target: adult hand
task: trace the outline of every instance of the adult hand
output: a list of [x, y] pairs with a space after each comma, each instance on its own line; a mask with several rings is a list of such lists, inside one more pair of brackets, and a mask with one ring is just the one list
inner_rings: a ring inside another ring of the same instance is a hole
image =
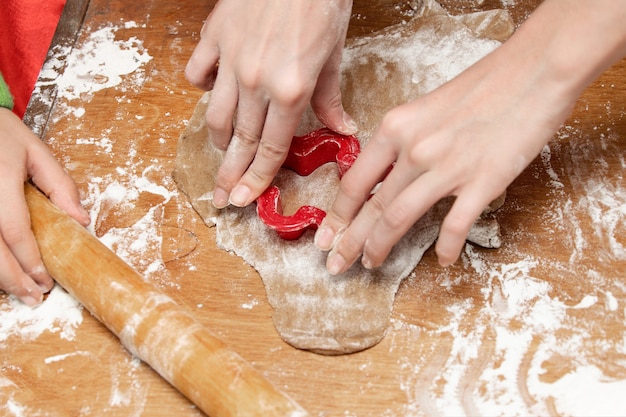
[[329, 128], [343, 134], [356, 133], [356, 125], [343, 109], [339, 87], [339, 67], [352, 5], [351, 0], [220, 0], [207, 19], [201, 33], [201, 39], [189, 61], [186, 70], [187, 77], [195, 86], [212, 91], [206, 116], [210, 137], [216, 147], [227, 151], [217, 174], [212, 203], [219, 208], [229, 205], [245, 206], [251, 203], [267, 188], [286, 157], [292, 138], [309, 101], [319, 119]]
[[81, 205], [77, 190], [73, 181], [62, 169], [47, 147], [8, 109], [0, 108], [0, 194], [0, 289], [16, 296], [23, 302], [30, 306], [38, 305], [43, 300], [43, 294], [52, 288], [54, 282], [43, 265], [38, 247], [30, 227], [30, 218], [24, 195], [24, 182], [30, 177], [37, 186], [59, 207], [85, 226], [89, 224], [89, 216]]
[[[456, 196], [452, 207], [442, 223], [436, 249], [440, 265], [449, 265], [458, 258], [471, 225], [489, 203], [503, 192], [506, 188], [538, 154], [569, 114], [583, 86], [590, 81], [599, 68], [581, 70], [579, 75], [564, 75], [570, 69], [572, 54], [564, 52], [555, 60], [545, 56], [556, 51], [536, 38], [553, 34], [542, 34], [541, 29], [557, 16], [562, 16], [562, 2], [548, 2], [554, 16], [535, 20], [536, 27], [532, 30], [521, 28], [510, 41], [448, 83], [421, 98], [392, 110], [385, 115], [381, 124], [354, 164], [343, 178], [336, 200], [316, 234], [315, 243], [321, 250], [330, 250], [326, 265], [331, 274], [343, 273], [362, 255], [361, 263], [367, 268], [377, 267], [385, 260], [393, 246], [426, 211], [439, 200], [448, 196]], [[394, 167], [370, 199], [370, 194], [393, 162]], [[576, 58], [584, 59], [584, 54], [575, 53]]]

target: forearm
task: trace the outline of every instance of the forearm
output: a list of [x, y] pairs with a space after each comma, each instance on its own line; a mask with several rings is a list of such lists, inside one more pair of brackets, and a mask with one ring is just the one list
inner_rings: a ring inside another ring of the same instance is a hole
[[525, 58], [537, 66], [537, 81], [551, 83], [561, 89], [561, 93], [570, 98], [578, 97], [582, 91], [605, 70], [615, 62], [626, 55], [626, 2], [611, 0], [546, 0], [522, 26], [509, 42], [527, 44], [519, 50], [525, 51], [529, 54]]

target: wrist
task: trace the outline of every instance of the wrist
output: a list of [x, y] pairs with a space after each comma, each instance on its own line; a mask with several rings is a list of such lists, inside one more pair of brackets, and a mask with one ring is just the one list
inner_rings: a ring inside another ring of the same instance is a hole
[[612, 0], [600, 0], [592, 2], [585, 0], [547, 0], [537, 9], [536, 16], [531, 16], [528, 20], [528, 25], [524, 25], [519, 29], [534, 42], [539, 61], [534, 63], [542, 73], [542, 81], [556, 89], [561, 98], [575, 100], [589, 84], [593, 82], [603, 71], [626, 54], [626, 3]]

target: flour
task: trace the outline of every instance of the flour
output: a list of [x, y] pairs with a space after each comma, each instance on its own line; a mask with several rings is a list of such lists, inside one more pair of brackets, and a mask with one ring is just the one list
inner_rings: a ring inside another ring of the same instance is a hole
[[[84, 104], [90, 101], [94, 95], [106, 89], [113, 89], [124, 94], [138, 91], [149, 76], [145, 66], [153, 59], [138, 38], [119, 39], [119, 33], [125, 29], [146, 27], [133, 21], [93, 29], [85, 28], [86, 37], [79, 37], [76, 47], [53, 46], [32, 96], [50, 108], [54, 107], [53, 122], [66, 118], [82, 119], [86, 114]], [[35, 340], [45, 333], [52, 333], [65, 340], [73, 341], [83, 320], [83, 309], [79, 302], [56, 285], [43, 303], [34, 309], [25, 306], [12, 296], [0, 295], [0, 349]], [[137, 151], [132, 148], [128, 153], [128, 165], [117, 168], [111, 176], [92, 176], [88, 184], [88, 192], [82, 203], [89, 209], [92, 221], [91, 230], [92, 234], [101, 212], [114, 206], [129, 208], [141, 194], [156, 194], [164, 205], [177, 195], [173, 183], [155, 183], [155, 173], [161, 176], [159, 164], [146, 168], [139, 168], [140, 164], [135, 158]], [[162, 262], [155, 260], [138, 263], [138, 259], [144, 259], [146, 249], [162, 245], [157, 230], [158, 215], [155, 213], [163, 207], [157, 204], [129, 229], [110, 229], [101, 237], [104, 242], [118, 251], [118, 255], [137, 266], [144, 267], [149, 275], [163, 268]], [[121, 363], [111, 368], [112, 385], [109, 410], [135, 408], [131, 415], [142, 415], [148, 387], [139, 383], [140, 360], [130, 357], [127, 364]], [[11, 377], [0, 376], [0, 398], [7, 401], [0, 409], [0, 414], [20, 416], [49, 415], [23, 405], [9, 393], [18, 388]], [[115, 141], [111, 139], [114, 129], [108, 128], [93, 136], [78, 136], [74, 143], [96, 154], [112, 154], [115, 150]], [[58, 352], [44, 359], [43, 365], [54, 367], [73, 357], [80, 356], [90, 357], [91, 353], [79, 350], [71, 352]], [[4, 357], [0, 363], [3, 373], [7, 370], [18, 374], [22, 372], [20, 363]], [[33, 116], [32, 129], [41, 136], [46, 120], [43, 114]], [[120, 385], [121, 372], [128, 373], [132, 383], [129, 387]], [[74, 167], [74, 161], [62, 161], [70, 172]], [[56, 138], [50, 137], [47, 142], [53, 146]], [[81, 411], [91, 415], [88, 406]]]
[[611, 257], [615, 260], [626, 260], [626, 249], [624, 237], [624, 232], [626, 229], [626, 188], [621, 184], [615, 184], [607, 183], [606, 179], [594, 178], [590, 178], [583, 185], [587, 192], [586, 198], [580, 200], [578, 203], [579, 208], [588, 212], [589, 216], [593, 219], [594, 231], [597, 237], [604, 240], [610, 250]]
[[[46, 63], [41, 72], [38, 88], [54, 85], [58, 88], [58, 98], [68, 102], [80, 99], [89, 100], [90, 96], [99, 91], [109, 88], [124, 89], [128, 88], [133, 89], [140, 85], [142, 80], [146, 75], [142, 68], [152, 58], [142, 45], [142, 41], [134, 37], [124, 40], [117, 40], [114, 35], [121, 28], [117, 26], [108, 26], [89, 32], [89, 37], [70, 53], [66, 62], [51, 60]], [[137, 23], [131, 22], [126, 22], [124, 27], [135, 27]], [[62, 74], [58, 71], [62, 65], [66, 65]]]
[[[422, 333], [450, 341], [450, 352], [444, 352], [445, 357], [413, 354], [413, 346], [389, 343], [401, 369], [411, 371], [397, 380], [397, 386], [407, 397], [401, 415], [550, 415], [553, 406], [561, 415], [625, 415], [622, 398], [626, 381], [620, 368], [611, 375], [602, 356], [607, 353], [623, 362], [613, 361], [617, 368], [624, 366], [623, 357], [626, 355], [626, 284], [606, 272], [587, 267], [590, 257], [600, 256], [607, 264], [626, 261], [626, 184], [614, 173], [603, 158], [590, 162], [592, 142], [605, 149], [605, 154], [621, 154], [621, 170], [626, 167], [622, 142], [608, 127], [597, 128], [597, 136], [582, 137], [575, 124], [566, 126], [558, 133], [568, 144], [552, 143], [542, 150], [537, 178], [544, 179], [548, 195], [553, 197], [538, 220], [565, 240], [560, 243], [570, 251], [568, 258], [558, 261], [531, 257], [511, 250], [509, 262], [499, 262], [467, 245], [461, 260], [480, 286], [480, 299], [451, 301], [445, 310], [449, 314], [449, 322], [436, 328], [411, 324], [407, 317], [393, 317], [389, 337], [392, 341], [404, 334], [418, 346]], [[164, 261], [158, 256], [147, 258], [146, 253], [156, 254], [163, 243], [158, 226], [163, 222], [163, 207], [179, 195], [165, 174], [153, 171], [159, 169], [158, 162], [146, 169], [140, 162], [135, 148], [128, 150], [128, 164], [109, 174], [89, 177], [83, 202], [90, 209], [92, 233], [105, 223], [107, 215], [132, 209], [143, 194], [157, 200], [138, 219], [103, 230], [100, 239], [146, 277], [166, 276], [159, 284], [175, 288], [175, 280], [167, 275]], [[137, 38], [122, 40], [116, 38], [121, 28], [143, 27], [133, 21], [94, 30], [75, 50], [58, 50], [54, 53], [71, 57], [64, 72], [62, 60], [49, 59], [43, 85], [59, 84], [59, 114], [84, 120], [86, 112], [81, 103], [88, 102], [95, 93], [109, 87], [120, 91], [135, 91], [148, 75], [145, 68], [152, 58]], [[82, 322], [83, 307], [57, 286], [37, 310], [26, 307], [13, 297], [0, 296], [0, 349], [13, 339], [34, 340], [46, 331], [71, 341]], [[109, 413], [134, 405], [139, 416], [145, 401], [145, 388], [135, 373], [139, 364], [134, 358], [112, 369]], [[540, 278], [540, 270], [546, 267], [569, 274], [581, 282], [581, 291], [566, 298], [554, 284]], [[116, 152], [112, 132], [107, 130], [88, 137], [77, 137], [75, 144], [106, 155]], [[566, 358], [572, 367], [553, 380], [546, 380], [547, 368], [556, 356]], [[32, 411], [10, 397], [0, 413], [27, 417]], [[603, 333], [606, 337], [591, 345], [591, 332], [603, 332], [590, 326], [610, 322], [616, 334]], [[81, 351], [52, 353], [43, 362], [52, 366], [73, 356], [87, 355]], [[467, 278], [442, 274], [440, 285], [451, 292]], [[410, 78], [410, 84], [423, 83], [427, 90], [442, 81], [422, 78], [417, 74]], [[279, 261], [304, 269], [302, 285], [307, 285], [307, 271], [300, 263], [302, 258], [292, 257]], [[255, 309], [260, 299], [250, 296], [242, 301], [239, 308]], [[554, 158], [564, 154], [569, 158], [563, 171], [553, 168]], [[120, 373], [128, 371], [132, 377], [128, 387], [119, 385]], [[485, 363], [475, 363], [489, 345], [485, 340], [494, 339]], [[0, 388], [16, 388], [14, 381], [0, 376]], [[457, 71], [454, 63], [439, 70], [447, 72], [446, 79]], [[424, 387], [423, 374], [432, 375], [432, 386]], [[501, 5], [515, 7], [515, 0], [500, 0]], [[357, 415], [336, 404], [345, 416]], [[593, 228], [585, 231], [581, 226], [590, 220]], [[607, 115], [618, 111], [607, 103]], [[165, 182], [155, 182], [154, 177], [165, 175]], [[368, 364], [358, 366], [360, 372], [368, 371]], [[563, 151], [562, 146], [572, 147], [571, 154]], [[420, 278], [412, 273], [408, 280], [415, 281]], [[570, 195], [571, 188], [584, 198]], [[440, 51], [433, 49], [421, 53], [434, 54]], [[321, 256], [317, 251], [304, 256]], [[528, 238], [521, 233], [515, 240]], [[594, 166], [589, 172], [581, 167]], [[385, 76], [382, 66], [378, 75]], [[163, 145], [165, 138], [156, 138]]]
[[62, 361], [68, 358], [76, 356], [91, 356], [92, 354], [88, 352], [84, 351], [76, 351], [74, 352], [51, 356], [44, 359], [44, 363], [47, 364]]
[[0, 305], [0, 349], [8, 339], [15, 337], [21, 338], [25, 342], [36, 339], [44, 332], [58, 333], [60, 338], [70, 340], [74, 338], [77, 328], [83, 321], [82, 307], [75, 299], [59, 287], [55, 286], [46, 299], [39, 307], [31, 308], [23, 304], [15, 296], [5, 296], [3, 301]]
[[[110, 211], [115, 210], [121, 212], [134, 209], [136, 203], [143, 193], [147, 193], [162, 197], [161, 201], [148, 209], [144, 216], [132, 224], [121, 227], [112, 227], [99, 237], [100, 241], [144, 276], [148, 277], [164, 270], [164, 260], [144, 257], [146, 252], [159, 253], [163, 243], [158, 228], [163, 216], [163, 207], [179, 194], [171, 181], [165, 179], [163, 183], [157, 184], [148, 178], [157, 167], [151, 167], [136, 175], [124, 169], [124, 176], [118, 176], [108, 175], [104, 177], [93, 177], [89, 184], [89, 194], [82, 202], [86, 207], [90, 207], [90, 214], [91, 218], [90, 231], [95, 234], [97, 228]], [[167, 286], [176, 286], [171, 281]]]
[[[482, 283], [484, 299], [478, 306], [470, 300], [459, 301], [446, 306], [450, 316], [448, 325], [430, 330], [395, 319], [393, 328], [400, 334], [425, 332], [452, 341], [451, 351], [434, 352], [428, 357], [399, 355], [399, 364], [412, 372], [400, 382], [408, 398], [404, 416], [433, 415], [486, 415], [499, 416], [522, 415], [550, 415], [553, 406], [560, 415], [583, 415], [587, 416], [624, 415], [626, 408], [619, 394], [626, 389], [626, 380], [607, 376], [596, 364], [587, 342], [590, 330], [568, 314], [573, 310], [588, 310], [604, 303], [609, 311], [617, 310], [618, 301], [610, 292], [603, 295], [586, 295], [571, 307], [553, 295], [554, 287], [533, 275], [544, 260], [525, 257], [511, 264], [493, 263], [484, 255], [467, 246], [462, 260], [476, 272], [471, 278]], [[552, 382], [544, 381], [545, 367], [554, 355], [570, 358], [575, 364], [571, 371]], [[606, 351], [614, 349], [623, 354], [626, 343], [626, 337], [616, 346], [605, 346]], [[412, 348], [392, 344], [392, 348], [410, 352]], [[475, 318], [471, 327], [466, 326], [470, 314]], [[537, 350], [531, 358], [527, 355], [531, 347]], [[493, 337], [493, 346], [489, 347], [489, 339]], [[423, 383], [432, 379], [432, 386]]]
[[606, 377], [597, 367], [588, 365], [579, 367], [556, 382], [552, 384], [541, 383], [537, 378], [535, 382], [537, 391], [542, 393], [547, 398], [554, 398], [556, 408], [566, 415], [597, 416], [623, 416], [625, 410], [621, 399], [626, 391], [626, 381], [622, 380], [616, 381]]
[[[435, 329], [423, 328], [397, 319], [393, 329], [401, 333], [426, 332], [452, 341], [451, 351], [424, 357], [402, 356], [398, 363], [422, 377], [405, 377], [401, 382], [408, 400], [404, 415], [554, 415], [615, 416], [626, 414], [626, 406], [622, 399], [626, 386], [626, 373], [623, 359], [626, 352], [626, 283], [622, 274], [626, 257], [626, 186], [623, 174], [625, 155], [623, 141], [607, 126], [596, 127], [595, 134], [582, 134], [575, 121], [559, 130], [556, 141], [545, 147], [533, 168], [536, 178], [544, 181], [548, 198], [539, 218], [532, 220], [559, 234], [559, 243], [566, 256], [562, 259], [553, 259], [550, 253], [533, 257], [515, 251], [515, 242], [509, 241], [501, 251], [510, 262], [494, 262], [491, 257], [468, 246], [461, 259], [465, 266], [473, 271], [470, 280], [480, 286], [483, 299], [456, 301], [447, 306], [450, 317], [448, 324]], [[464, 277], [454, 279], [444, 276], [439, 283], [450, 292], [463, 283]], [[568, 280], [577, 291], [563, 293], [558, 280]], [[522, 230], [515, 235], [515, 241], [533, 238]], [[433, 379], [432, 386], [423, 387], [424, 374]], [[556, 277], [545, 277], [545, 270], [555, 271]], [[606, 104], [607, 113], [614, 112], [616, 107]], [[553, 165], [555, 157], [560, 159], [559, 170]], [[410, 349], [393, 345], [394, 349]]]
[[[75, 48], [64, 44], [52, 46], [33, 92], [33, 97], [48, 108], [56, 107], [58, 117], [66, 117], [70, 115], [78, 119], [87, 114], [81, 103], [90, 101], [94, 93], [110, 88], [123, 91], [137, 91], [149, 75], [145, 70], [144, 65], [151, 61], [152, 57], [145, 49], [141, 40], [134, 37], [124, 40], [116, 38], [116, 33], [122, 29], [146, 27], [131, 21], [110, 25], [97, 29], [86, 28], [87, 38], [79, 41]], [[36, 114], [30, 119], [32, 131], [41, 136], [47, 121], [45, 114]]]

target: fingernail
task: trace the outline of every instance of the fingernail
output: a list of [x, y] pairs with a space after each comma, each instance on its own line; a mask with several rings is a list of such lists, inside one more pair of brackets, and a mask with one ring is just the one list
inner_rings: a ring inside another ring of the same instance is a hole
[[81, 206], [80, 209], [80, 213], [82, 217], [82, 219], [81, 224], [84, 226], [88, 226], [91, 220], [90, 216], [88, 212], [85, 208]]
[[331, 249], [333, 245], [335, 235], [333, 231], [330, 227], [322, 225], [315, 234], [314, 239], [314, 244], [321, 250], [327, 251]]
[[362, 256], [361, 262], [364, 268], [365, 268], [369, 270], [373, 268], [373, 265], [371, 260], [368, 255], [364, 253]]
[[54, 286], [54, 282], [53, 281], [50, 285], [40, 284], [38, 284], [38, 286], [42, 293], [45, 293], [43, 294], [50, 292]]
[[26, 305], [30, 307], [35, 307], [41, 304], [43, 297], [43, 295], [39, 296], [41, 297], [36, 297], [31, 294], [19, 298]]
[[230, 195], [230, 203], [238, 207], [243, 207], [247, 205], [248, 199], [251, 193], [250, 189], [244, 185], [237, 185], [232, 191]]
[[226, 207], [229, 203], [229, 193], [224, 190], [220, 188], [216, 188], [213, 193], [213, 197], [212, 202], [214, 207], [220, 209]]
[[345, 112], [343, 113], [344, 133], [347, 134], [353, 134], [357, 132], [358, 131], [358, 127], [355, 121]]
[[328, 272], [332, 275], [336, 275], [342, 272], [346, 265], [345, 259], [338, 253], [334, 253], [329, 256], [327, 260], [327, 268]]
[[444, 259], [440, 257], [439, 256], [438, 261], [439, 265], [442, 267], [446, 268], [452, 265], [452, 264], [453, 263], [448, 260]]

